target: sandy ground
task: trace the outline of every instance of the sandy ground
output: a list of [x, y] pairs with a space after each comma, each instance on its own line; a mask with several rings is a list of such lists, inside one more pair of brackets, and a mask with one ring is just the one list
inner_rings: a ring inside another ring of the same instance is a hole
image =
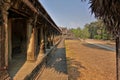
[[77, 40], [67, 40], [65, 41], [66, 49], [66, 53], [68, 68], [69, 80], [116, 80], [116, 69], [115, 52], [109, 51], [105, 49], [103, 49], [93, 45], [87, 43], [81, 42]]

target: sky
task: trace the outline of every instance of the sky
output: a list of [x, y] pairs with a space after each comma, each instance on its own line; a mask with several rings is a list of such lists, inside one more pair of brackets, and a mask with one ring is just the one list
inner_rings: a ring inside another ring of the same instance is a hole
[[81, 0], [39, 0], [48, 13], [54, 21], [56, 24], [57, 25], [60, 27], [75, 28], [79, 27], [82, 28], [83, 28], [85, 24], [92, 22], [96, 20], [94, 17], [95, 16], [91, 14], [89, 6], [91, 5], [88, 4], [88, 0], [87, 2], [81, 2]]

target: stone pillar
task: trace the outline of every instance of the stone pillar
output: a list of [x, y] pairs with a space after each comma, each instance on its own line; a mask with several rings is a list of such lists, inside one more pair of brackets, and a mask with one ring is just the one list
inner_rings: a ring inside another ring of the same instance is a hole
[[8, 28], [8, 60], [11, 61], [12, 59], [12, 38], [11, 40], [12, 36], [12, 34], [11, 36], [12, 32], [11, 29], [12, 31], [12, 24], [11, 26], [12, 20], [13, 19], [9, 19], [8, 22], [9, 27]]
[[29, 19], [27, 23], [27, 60], [30, 61], [34, 61], [35, 59], [35, 28], [33, 28], [32, 24], [31, 24], [33, 20], [31, 19]]
[[[6, 80], [4, 79], [9, 80], [8, 77], [9, 79], [8, 71], [7, 73], [8, 59], [8, 12], [7, 12], [10, 7], [10, 1], [9, 0], [2, 3], [4, 4], [1, 5], [0, 6], [0, 22], [1, 32], [0, 33], [2, 33], [0, 37], [5, 41], [2, 41], [0, 44], [2, 44], [1, 47], [2, 49], [1, 48], [2, 52], [0, 50], [0, 80]], [[0, 3], [1, 4], [1, 0]]]
[[49, 32], [47, 36], [48, 41], [47, 48], [50, 49], [51, 43], [51, 39], [50, 38], [51, 36]]
[[50, 46], [53, 46], [52, 41], [52, 32], [50, 32]]
[[48, 40], [49, 44], [49, 48], [51, 45], [51, 32], [49, 32]]
[[120, 80], [120, 37], [119, 35], [116, 39], [116, 70], [117, 80]]
[[47, 28], [46, 33], [46, 37], [47, 49], [50, 49], [50, 34], [49, 29], [51, 28]]
[[38, 49], [37, 50], [38, 46], [38, 36], [37, 38], [38, 34], [37, 35], [38, 31], [35, 25], [34, 30], [34, 47], [35, 51], [34, 49], [35, 57], [36, 59], [37, 55], [37, 51]]
[[4, 23], [3, 24], [5, 28], [5, 65], [8, 66], [8, 46], [9, 48], [8, 41], [8, 33], [9, 35], [8, 30], [8, 12], [7, 12], [10, 6], [10, 4], [6, 3], [5, 2], [2, 8], [3, 19]]
[[40, 46], [41, 34], [40, 27], [38, 30], [38, 37], [37, 35], [38, 39], [38, 45], [40, 48]]
[[45, 49], [47, 49], [47, 43], [48, 45], [47, 36], [47, 31], [46, 26], [45, 24], [44, 31], [44, 37]]
[[39, 52], [40, 55], [43, 54], [41, 55], [45, 54], [45, 47], [44, 38], [43, 29], [43, 25], [40, 30], [41, 30], [40, 33], [41, 40], [40, 43], [40, 54]]
[[53, 31], [51, 35], [52, 37], [52, 41], [51, 42], [52, 46], [55, 45], [55, 35]]
[[38, 30], [35, 26], [35, 36], [36, 42], [35, 40], [36, 48], [38, 48]]
[[[3, 68], [5, 65], [5, 26], [3, 20], [3, 15], [1, 11], [0, 12], [0, 69]], [[2, 70], [0, 70], [0, 71], [1, 71]]]

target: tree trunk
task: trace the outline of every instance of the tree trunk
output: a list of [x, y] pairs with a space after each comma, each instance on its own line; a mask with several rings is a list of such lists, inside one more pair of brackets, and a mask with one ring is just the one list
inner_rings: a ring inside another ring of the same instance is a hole
[[120, 80], [120, 36], [116, 38], [116, 66], [117, 72], [116, 70], [117, 76], [117, 80]]

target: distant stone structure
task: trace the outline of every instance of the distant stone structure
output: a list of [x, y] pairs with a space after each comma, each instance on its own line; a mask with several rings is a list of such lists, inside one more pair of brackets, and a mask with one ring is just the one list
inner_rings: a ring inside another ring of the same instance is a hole
[[68, 28], [62, 27], [61, 28], [62, 34], [65, 35], [66, 35], [68, 30], [66, 29]]
[[74, 34], [68, 29], [64, 27], [61, 27], [62, 35], [66, 35], [66, 39], [73, 39], [74, 38], [75, 39], [76, 38]]
[[45, 52], [45, 49], [49, 48], [51, 46], [55, 45], [55, 44], [60, 38], [61, 33], [61, 29], [57, 26], [48, 14], [39, 1], [40, 0], [0, 0], [0, 80], [9, 80], [10, 78], [9, 73], [8, 75], [9, 64], [12, 60], [14, 58], [19, 54], [20, 55], [24, 55], [27, 61], [35, 61], [37, 57], [37, 55], [42, 53], [43, 56]]

